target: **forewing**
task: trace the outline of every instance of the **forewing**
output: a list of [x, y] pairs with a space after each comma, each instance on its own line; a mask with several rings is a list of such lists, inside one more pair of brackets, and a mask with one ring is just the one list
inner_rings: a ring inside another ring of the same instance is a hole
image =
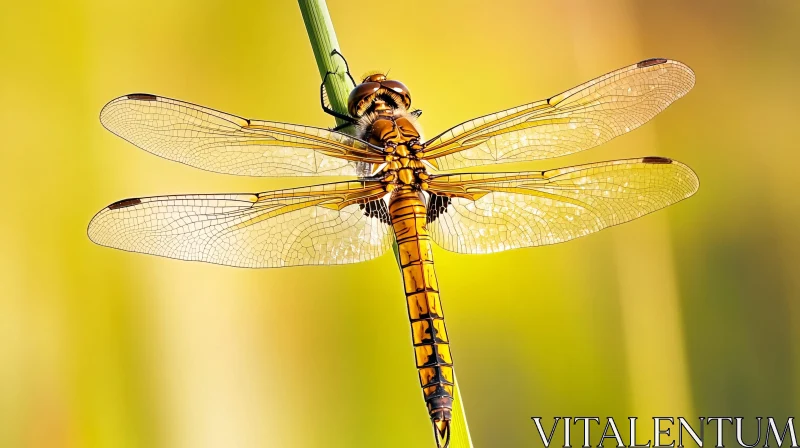
[[649, 59], [607, 74], [548, 99], [524, 105], [475, 119], [461, 124], [436, 137], [425, 144], [424, 158], [440, 169], [455, 169], [482, 165], [536, 160], [562, 156], [594, 147], [640, 126], [687, 93], [694, 85], [694, 74], [689, 67], [677, 61], [665, 59]]
[[540, 172], [448, 175], [436, 176], [430, 180], [428, 211], [429, 228], [434, 240], [445, 249], [462, 253], [490, 253], [511, 249], [559, 243], [590, 234], [611, 226], [627, 222], [687, 198], [697, 191], [699, 183], [697, 176], [689, 167], [671, 159], [656, 157], [641, 158], [597, 163]]
[[319, 128], [267, 121], [251, 120], [182, 101], [148, 94], [132, 94], [117, 98], [106, 105], [100, 115], [101, 123], [112, 132], [139, 147], [156, 155], [202, 169], [221, 173], [252, 176], [354, 176], [364, 174], [363, 164], [384, 162], [381, 152], [367, 143], [344, 134]]
[[379, 256], [391, 246], [388, 211], [383, 198], [386, 194], [381, 183], [352, 181], [254, 194], [184, 195], [129, 199], [117, 202], [101, 210], [89, 224], [88, 234], [91, 240], [98, 244], [128, 251], [139, 252], [185, 260], [200, 261], [239, 267], [270, 267], [344, 264], [365, 261]]

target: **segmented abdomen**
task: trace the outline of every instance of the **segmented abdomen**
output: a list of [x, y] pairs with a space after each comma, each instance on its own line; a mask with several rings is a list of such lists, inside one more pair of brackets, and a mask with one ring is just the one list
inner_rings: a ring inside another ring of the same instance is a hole
[[392, 194], [389, 206], [389, 213], [398, 244], [400, 261], [407, 300], [417, 367], [425, 399], [431, 418], [434, 422], [450, 422], [453, 402], [453, 364], [439, 296], [438, 285], [434, 268], [430, 235], [427, 230], [426, 205], [421, 193], [408, 187], [401, 187]]

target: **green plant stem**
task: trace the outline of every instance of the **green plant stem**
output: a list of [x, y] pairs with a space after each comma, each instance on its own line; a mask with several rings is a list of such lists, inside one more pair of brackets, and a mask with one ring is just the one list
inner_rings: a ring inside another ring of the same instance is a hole
[[[299, 5], [310, 40], [321, 78], [324, 79], [327, 72], [335, 73], [327, 77], [325, 85], [331, 107], [337, 112], [347, 114], [347, 101], [350, 91], [354, 87], [345, 73], [345, 64], [341, 57], [331, 55], [334, 50], [341, 52], [325, 0], [298, 0]], [[453, 413], [453, 419], [451, 423], [451, 439], [450, 448], [472, 448], [472, 443], [457, 382], [455, 379]], [[400, 263], [397, 245], [395, 241], [393, 248], [399, 267]], [[343, 120], [337, 119], [337, 124], [342, 124]]]
[[[354, 87], [345, 73], [345, 64], [341, 57], [331, 55], [334, 50], [341, 52], [325, 0], [299, 0], [299, 5], [315, 57], [321, 78], [325, 78], [326, 73], [331, 72], [326, 81], [325, 85], [331, 107], [337, 112], [347, 115], [347, 103], [350, 91]], [[343, 120], [336, 118], [337, 124], [344, 124]]]

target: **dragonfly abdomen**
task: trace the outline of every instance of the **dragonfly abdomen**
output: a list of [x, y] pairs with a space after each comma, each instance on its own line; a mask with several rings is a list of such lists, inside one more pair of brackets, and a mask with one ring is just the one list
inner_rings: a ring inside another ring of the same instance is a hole
[[399, 255], [411, 325], [416, 364], [428, 411], [441, 440], [449, 440], [449, 424], [452, 412], [454, 387], [453, 364], [439, 295], [438, 284], [434, 267], [430, 235], [427, 229], [426, 204], [420, 192], [407, 186], [396, 189], [389, 203], [389, 211], [399, 250]]

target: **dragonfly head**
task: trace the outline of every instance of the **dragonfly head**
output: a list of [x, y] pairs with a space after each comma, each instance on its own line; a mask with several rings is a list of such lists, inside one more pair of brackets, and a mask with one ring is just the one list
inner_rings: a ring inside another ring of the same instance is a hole
[[411, 101], [409, 90], [404, 84], [398, 81], [389, 79], [383, 74], [378, 73], [367, 76], [363, 79], [362, 83], [355, 87], [350, 94], [348, 102], [348, 111], [354, 117], [358, 118], [369, 112], [375, 112], [379, 114], [390, 114], [393, 109], [401, 107], [407, 109], [410, 107]]

